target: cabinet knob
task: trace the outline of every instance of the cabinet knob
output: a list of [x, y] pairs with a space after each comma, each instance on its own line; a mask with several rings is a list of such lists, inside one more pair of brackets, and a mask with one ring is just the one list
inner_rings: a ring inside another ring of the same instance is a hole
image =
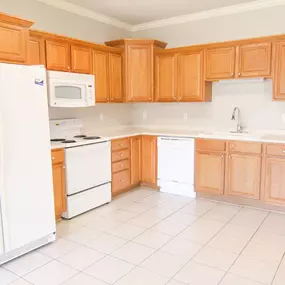
[[234, 73], [231, 73], [231, 76], [234, 76]]
[[120, 157], [123, 157], [124, 155], [125, 154], [121, 154]]
[[231, 156], [229, 154], [229, 159], [231, 159]]
[[68, 66], [68, 70], [70, 70], [70, 66]]
[[150, 96], [149, 98], [150, 102], [152, 98]]
[[221, 156], [223, 159], [224, 155], [224, 154], [222, 154]]
[[121, 164], [120, 167], [123, 168], [123, 164]]
[[241, 73], [239, 71], [238, 76], [241, 76]]
[[63, 170], [64, 169], [67, 167], [63, 166]]
[[52, 160], [55, 160], [55, 158], [56, 157], [52, 156]]
[[285, 153], [285, 150], [282, 150], [282, 153]]

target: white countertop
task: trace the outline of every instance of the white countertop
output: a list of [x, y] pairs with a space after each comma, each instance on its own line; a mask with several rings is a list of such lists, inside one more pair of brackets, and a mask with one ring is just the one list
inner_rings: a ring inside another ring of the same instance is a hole
[[[134, 128], [127, 127], [123, 128], [117, 129], [98, 130], [91, 135], [101, 136], [103, 140], [110, 140], [140, 135], [170, 136], [194, 138], [205, 138], [214, 139], [229, 140], [248, 141], [270, 143], [285, 143], [285, 130], [267, 131], [258, 131], [239, 134], [231, 133], [228, 131], [205, 131], [190, 129], [174, 128], [170, 129], [162, 128], [148, 128], [138, 127]], [[72, 147], [72, 144], [52, 143], [51, 149], [56, 149], [68, 147]]]

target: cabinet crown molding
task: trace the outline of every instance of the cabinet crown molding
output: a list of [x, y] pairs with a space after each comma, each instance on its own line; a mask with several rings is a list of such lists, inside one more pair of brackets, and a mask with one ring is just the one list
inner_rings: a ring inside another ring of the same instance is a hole
[[31, 27], [34, 23], [33, 21], [26, 20], [16, 17], [12, 16], [2, 13], [0, 13], [0, 22], [2, 22], [8, 24], [14, 25], [22, 27], [27, 28]]
[[163, 49], [166, 48], [167, 44], [167, 43], [153, 39], [119, 39], [117, 40], [109, 41], [105, 42], [106, 45], [112, 47], [119, 47], [117, 46], [123, 47], [129, 44], [134, 45], [138, 44], [139, 45], [153, 45], [155, 46]]

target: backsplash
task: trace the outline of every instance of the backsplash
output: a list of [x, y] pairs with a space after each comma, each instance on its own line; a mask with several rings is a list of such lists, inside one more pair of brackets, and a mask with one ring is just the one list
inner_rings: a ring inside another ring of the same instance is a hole
[[234, 107], [237, 106], [241, 109], [241, 118], [246, 127], [252, 130], [265, 129], [285, 129], [285, 123], [282, 122], [281, 117], [282, 113], [285, 113], [285, 102], [276, 102], [272, 101], [272, 81], [259, 79], [252, 80], [235, 80], [213, 83], [213, 97], [212, 102], [202, 103], [154, 103], [150, 104], [144, 103], [133, 105], [133, 125], [154, 126], [172, 126], [200, 128], [226, 129], [235, 128], [237, 122], [231, 121], [231, 117]]
[[78, 118], [83, 120], [84, 128], [84, 132], [88, 133], [92, 133], [96, 132], [96, 129], [109, 128], [109, 127], [114, 128], [127, 125], [131, 125], [132, 121], [132, 105], [128, 104], [97, 104], [93, 107], [81, 108], [49, 108], [49, 115], [50, 119], [59, 119]]

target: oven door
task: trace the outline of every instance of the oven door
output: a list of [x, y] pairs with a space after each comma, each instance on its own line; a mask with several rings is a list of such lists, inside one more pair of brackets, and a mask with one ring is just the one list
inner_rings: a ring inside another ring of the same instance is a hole
[[86, 84], [79, 84], [67, 81], [65, 82], [58, 80], [54, 79], [50, 79], [49, 84], [49, 105], [53, 107], [83, 107], [87, 106], [87, 88]]
[[103, 142], [94, 144], [80, 146], [72, 148], [65, 149], [66, 167], [66, 191], [68, 196], [80, 192], [85, 191], [96, 186], [111, 182], [111, 142]]

